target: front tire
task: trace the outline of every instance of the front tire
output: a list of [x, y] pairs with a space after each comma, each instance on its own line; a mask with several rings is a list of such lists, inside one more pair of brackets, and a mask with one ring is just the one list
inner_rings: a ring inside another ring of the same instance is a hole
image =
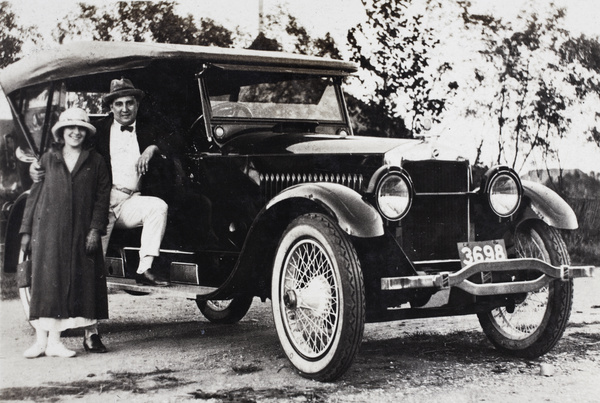
[[280, 240], [273, 267], [271, 289], [273, 315], [279, 340], [286, 355], [292, 364], [302, 376], [319, 381], [333, 381], [343, 375], [352, 364], [362, 340], [365, 318], [365, 299], [362, 272], [355, 249], [338, 225], [329, 218], [320, 214], [306, 214], [295, 219], [288, 227]]
[[[510, 312], [504, 307], [495, 309], [488, 313], [478, 314], [479, 320], [485, 334], [495, 347], [506, 353], [526, 358], [536, 358], [546, 353], [554, 347], [562, 336], [567, 325], [571, 311], [573, 296], [573, 282], [555, 279], [546, 286], [535, 292], [528, 293], [525, 299], [514, 307], [514, 311]], [[536, 221], [523, 224], [515, 231], [515, 247], [516, 257], [538, 258], [555, 266], [566, 265], [570, 264], [570, 259], [564, 242], [559, 232], [553, 228], [540, 221]]]

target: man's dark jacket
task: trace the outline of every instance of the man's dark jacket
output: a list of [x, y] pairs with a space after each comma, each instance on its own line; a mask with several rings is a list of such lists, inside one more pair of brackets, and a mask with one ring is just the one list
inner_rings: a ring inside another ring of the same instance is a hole
[[[143, 176], [140, 186], [140, 190], [142, 194], [156, 196], [161, 198], [168, 202], [172, 193], [173, 177], [172, 159], [170, 148], [168, 144], [168, 135], [157, 126], [145, 120], [138, 118], [135, 123], [138, 143], [140, 150], [140, 155], [149, 145], [157, 145], [160, 151], [152, 157], [148, 173]], [[112, 113], [110, 115], [94, 123], [97, 130], [96, 137], [96, 149], [104, 159], [109, 171], [111, 183], [112, 183], [112, 169], [110, 153], [110, 129], [114, 119]]]

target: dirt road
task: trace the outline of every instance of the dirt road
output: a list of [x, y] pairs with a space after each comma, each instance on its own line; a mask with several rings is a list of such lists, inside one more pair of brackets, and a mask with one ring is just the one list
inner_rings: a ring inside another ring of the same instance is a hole
[[0, 301], [0, 400], [65, 401], [105, 402], [110, 401], [144, 402], [149, 401], [173, 402], [186, 401], [217, 402], [370, 402], [391, 401], [414, 402], [596, 402], [600, 400], [600, 275], [591, 280], [576, 279], [574, 305], [569, 327], [560, 343], [552, 352], [537, 360], [521, 360], [500, 355], [486, 340], [475, 317], [464, 317], [418, 320], [367, 325], [361, 350], [349, 372], [337, 383], [320, 383], [303, 379], [295, 373], [280, 349], [273, 325], [269, 304], [256, 301], [247, 316], [237, 325], [214, 325], [203, 318], [192, 301], [167, 299], [153, 296], [133, 296], [123, 293], [109, 294], [111, 319], [101, 325], [102, 338], [110, 351], [100, 355], [86, 354], [82, 347], [82, 333], [72, 332], [63, 337], [67, 346], [78, 351], [77, 358], [65, 359], [44, 357], [32, 360], [22, 359], [22, 352], [34, 341], [34, 332], [23, 319], [19, 300]]

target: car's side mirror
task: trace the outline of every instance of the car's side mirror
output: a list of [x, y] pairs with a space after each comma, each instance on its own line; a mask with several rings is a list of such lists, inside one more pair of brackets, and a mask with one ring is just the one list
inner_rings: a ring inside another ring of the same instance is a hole
[[431, 130], [432, 124], [431, 119], [427, 118], [419, 117], [416, 120], [415, 125], [416, 132], [427, 131]]
[[29, 164], [37, 160], [36, 156], [32, 153], [30, 149], [26, 149], [26, 150], [22, 149], [19, 145], [15, 151], [15, 154], [18, 160]]

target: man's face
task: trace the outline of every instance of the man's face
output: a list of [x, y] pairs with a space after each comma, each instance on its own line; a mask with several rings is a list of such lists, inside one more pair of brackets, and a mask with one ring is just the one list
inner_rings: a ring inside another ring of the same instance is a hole
[[124, 125], [131, 125], [136, 119], [137, 114], [139, 106], [138, 100], [133, 96], [124, 96], [114, 99], [110, 106], [111, 111], [113, 114], [115, 119], [119, 124]]

